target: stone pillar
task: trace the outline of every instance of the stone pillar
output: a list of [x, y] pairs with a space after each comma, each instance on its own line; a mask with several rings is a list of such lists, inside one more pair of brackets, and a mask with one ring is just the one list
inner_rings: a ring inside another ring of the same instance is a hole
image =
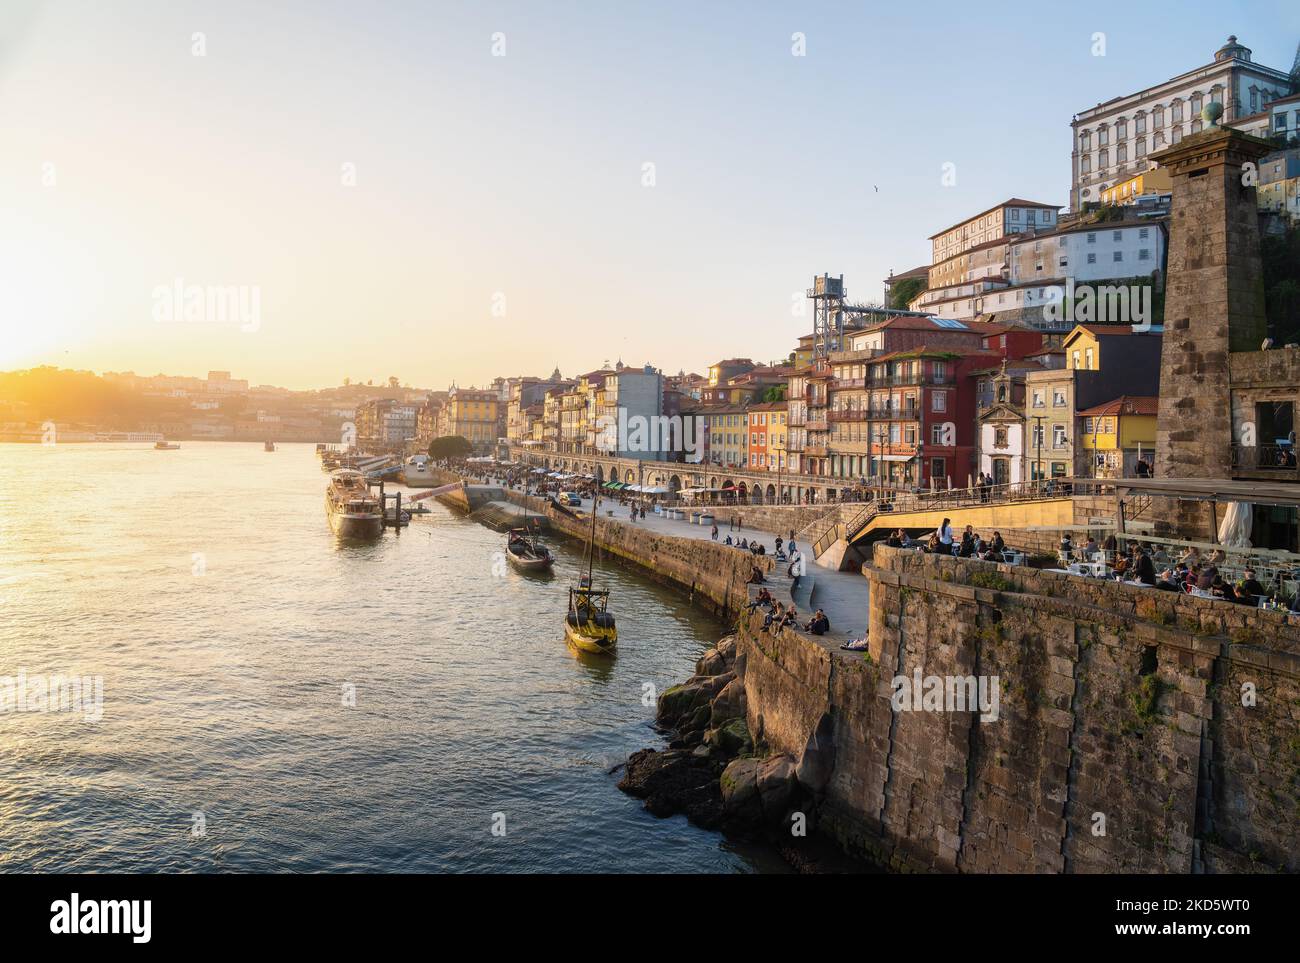
[[[1255, 179], [1246, 175], [1271, 148], [1269, 143], [1231, 128], [1211, 127], [1149, 157], [1170, 172], [1173, 184], [1157, 430], [1156, 477], [1229, 479], [1231, 472], [1232, 423], [1229, 351], [1257, 350], [1266, 335], [1266, 326]], [[1210, 513], [1203, 503], [1157, 499], [1152, 508], [1158, 532], [1196, 539], [1210, 538]]]

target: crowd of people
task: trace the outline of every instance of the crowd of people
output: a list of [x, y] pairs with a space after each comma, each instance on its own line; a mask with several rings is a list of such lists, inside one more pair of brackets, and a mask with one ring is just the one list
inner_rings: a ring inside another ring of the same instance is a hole
[[988, 539], [973, 530], [973, 526], [967, 525], [959, 537], [954, 534], [951, 519], [945, 517], [940, 526], [924, 540], [913, 539], [902, 527], [890, 533], [885, 540], [886, 545], [897, 548], [913, 548], [929, 553], [999, 562], [1005, 561], [1008, 548], [1000, 532], [995, 530]]

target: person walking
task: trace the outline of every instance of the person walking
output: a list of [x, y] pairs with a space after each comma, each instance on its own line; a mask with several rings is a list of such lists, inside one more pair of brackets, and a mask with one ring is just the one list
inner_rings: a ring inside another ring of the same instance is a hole
[[719, 537], [719, 529], [716, 523], [711, 527], [711, 537], [713, 541], [717, 541]]

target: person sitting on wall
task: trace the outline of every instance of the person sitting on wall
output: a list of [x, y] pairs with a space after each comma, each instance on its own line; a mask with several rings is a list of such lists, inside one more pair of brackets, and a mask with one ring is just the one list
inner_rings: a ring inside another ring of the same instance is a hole
[[902, 548], [902, 539], [900, 534], [901, 530], [895, 530], [886, 538], [885, 543], [888, 547], [897, 548]]
[[793, 626], [798, 627], [798, 615], [796, 606], [792, 604], [785, 614], [780, 623], [780, 627]]
[[1059, 547], [1059, 551], [1068, 558], [1072, 555], [1074, 548], [1071, 532], [1065, 532], [1062, 538]]
[[924, 549], [928, 553], [943, 553], [943, 546], [937, 532], [931, 534]]
[[775, 603], [775, 607], [764, 616], [763, 629], [769, 631], [775, 631], [780, 625], [784, 617], [784, 605], [779, 601]]
[[747, 605], [750, 612], [759, 607], [770, 607], [774, 604], [774, 600], [768, 589], [765, 587], [760, 590], [758, 595]]
[[815, 635], [823, 635], [830, 630], [829, 620], [823, 610], [819, 608], [814, 615], [805, 626], [805, 630]]
[[756, 564], [751, 567], [751, 574], [748, 580], [748, 584], [760, 584], [765, 582], [765, 578], [763, 572]]

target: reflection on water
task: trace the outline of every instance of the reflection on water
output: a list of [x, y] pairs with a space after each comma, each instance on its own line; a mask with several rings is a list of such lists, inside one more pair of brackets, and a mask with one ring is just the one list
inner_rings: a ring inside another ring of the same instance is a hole
[[[557, 539], [554, 576], [521, 575], [502, 563], [503, 536], [438, 507], [370, 543], [336, 541], [324, 516], [322, 475], [310, 445], [184, 443], [179, 452], [156, 452], [146, 445], [0, 445], [0, 675], [68, 673], [103, 677], [105, 715], [96, 725], [64, 713], [0, 712], [0, 869], [12, 871], [351, 871], [743, 871], [772, 865], [678, 819], [656, 820], [616, 789], [611, 769], [658, 737], [649, 729], [654, 693], [683, 679], [721, 627], [679, 595], [621, 568], [597, 566], [597, 583], [608, 583], [621, 631], [615, 657], [580, 656], [565, 645], [561, 623], [582, 549]], [[505, 837], [490, 833], [496, 813], [504, 813]]]

